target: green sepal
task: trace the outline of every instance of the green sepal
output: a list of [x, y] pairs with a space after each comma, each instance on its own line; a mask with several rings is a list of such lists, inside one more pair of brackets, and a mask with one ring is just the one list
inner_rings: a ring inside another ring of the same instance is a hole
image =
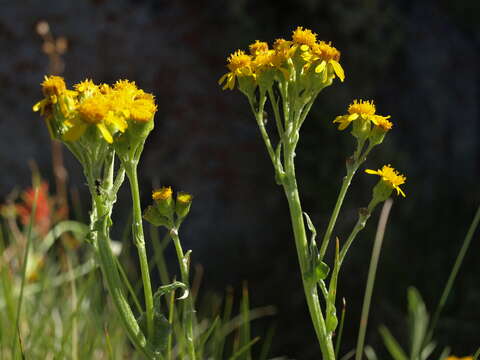
[[117, 137], [115, 139], [113, 144], [116, 152], [122, 161], [127, 161], [138, 160], [142, 151], [145, 140], [154, 127], [154, 121], [152, 120], [145, 122], [129, 121], [128, 127], [124, 133]]
[[163, 226], [167, 228], [167, 229], [171, 229], [173, 227], [173, 223], [172, 220], [162, 215], [159, 210], [157, 206], [155, 206], [149, 205], [144, 212], [143, 217], [144, 219], [153, 225], [158, 227]]

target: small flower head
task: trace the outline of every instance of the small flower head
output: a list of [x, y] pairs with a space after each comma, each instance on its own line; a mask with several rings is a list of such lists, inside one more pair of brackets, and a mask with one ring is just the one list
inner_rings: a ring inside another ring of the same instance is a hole
[[[389, 120], [390, 116], [382, 116], [376, 114], [376, 108], [372, 100], [354, 100], [348, 107], [348, 114], [337, 116], [333, 122], [339, 124], [338, 129], [342, 130], [346, 129], [351, 122], [354, 122], [354, 126], [353, 133], [355, 137], [366, 137], [370, 135], [370, 130], [372, 125], [375, 127], [373, 132], [378, 131], [382, 136], [381, 141], [385, 133], [391, 129], [393, 125]], [[379, 143], [376, 139], [374, 142]]]
[[164, 217], [170, 220], [172, 219], [175, 207], [175, 204], [173, 200], [173, 192], [171, 187], [161, 187], [161, 188], [154, 190], [152, 194], [152, 198], [155, 202], [156, 206], [155, 206], [159, 214]]
[[45, 76], [45, 80], [41, 83], [43, 94], [47, 97], [55, 95], [55, 96], [59, 96], [65, 92], [66, 90], [66, 86], [65, 82], [63, 78], [59, 76]]
[[179, 218], [183, 218], [187, 216], [190, 210], [191, 205], [193, 197], [191, 194], [184, 192], [179, 192], [177, 193], [176, 202], [176, 206], [175, 211], [177, 215]]
[[167, 200], [172, 198], [173, 191], [172, 191], [171, 187], [162, 187], [158, 189], [157, 189], [152, 192], [152, 199], [158, 201], [156, 200], [160, 201]]
[[96, 84], [94, 84], [92, 80], [88, 79], [74, 85], [75, 90], [80, 93], [83, 94], [89, 95], [93, 94], [97, 92], [99, 88]]
[[259, 41], [260, 40], [256, 40], [254, 44], [249, 45], [249, 50], [251, 55], [254, 56], [259, 55], [257, 54], [261, 53], [265, 52], [269, 50], [268, 43]]
[[293, 31], [292, 36], [292, 40], [295, 44], [302, 45], [306, 45], [310, 47], [314, 46], [317, 40], [317, 34], [314, 33], [310, 30], [299, 26]]
[[219, 79], [218, 83], [221, 84], [226, 80], [226, 82], [223, 88], [224, 90], [228, 88], [232, 91], [235, 85], [235, 81], [237, 77], [251, 76], [253, 75], [251, 67], [252, 59], [250, 55], [245, 54], [245, 52], [241, 50], [237, 50], [227, 58], [227, 68], [231, 71], [224, 75]]
[[[366, 173], [371, 174], [377, 175], [381, 177], [381, 183], [387, 185], [390, 189], [390, 194], [393, 189], [397, 191], [397, 195], [401, 194], [404, 198], [406, 196], [400, 187], [400, 185], [404, 184], [406, 180], [406, 176], [402, 175], [392, 167], [389, 165], [383, 165], [382, 169], [374, 170], [369, 169], [365, 170]], [[389, 193], [384, 200], [390, 195]]]

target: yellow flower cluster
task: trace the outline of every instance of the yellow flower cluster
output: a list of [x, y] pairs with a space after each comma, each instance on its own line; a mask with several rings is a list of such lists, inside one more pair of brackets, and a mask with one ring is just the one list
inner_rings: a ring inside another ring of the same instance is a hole
[[236, 81], [245, 78], [250, 78], [257, 83], [266, 72], [273, 71], [274, 75], [283, 74], [284, 78], [289, 80], [293, 71], [300, 69], [302, 75], [308, 76], [312, 75], [317, 76], [317, 81], [326, 82], [337, 76], [342, 82], [345, 77], [343, 69], [339, 63], [340, 52], [329, 43], [322, 41], [317, 41], [317, 35], [310, 30], [298, 27], [293, 32], [291, 40], [276, 39], [271, 50], [268, 44], [257, 40], [249, 46], [249, 55], [242, 50], [238, 50], [228, 57], [227, 62], [228, 73], [224, 74], [219, 80], [219, 84], [225, 83], [223, 89], [234, 89]]
[[127, 80], [119, 80], [112, 86], [105, 84], [97, 85], [88, 79], [75, 85], [73, 90], [67, 89], [64, 79], [58, 76], [49, 76], [41, 83], [44, 98], [33, 106], [33, 111], [39, 111], [45, 118], [52, 136], [59, 137], [65, 141], [77, 141], [90, 126], [95, 126], [105, 141], [112, 144], [115, 134], [125, 133], [131, 121], [142, 123], [152, 121], [157, 108], [153, 95], [138, 89], [135, 83]]
[[402, 175], [392, 167], [389, 165], [385, 165], [380, 169], [376, 170], [366, 169], [365, 172], [369, 174], [372, 174], [380, 176], [382, 181], [386, 184], [393, 189], [397, 190], [397, 195], [400, 194], [404, 197], [406, 196], [405, 194], [399, 186], [405, 183], [406, 177]]
[[391, 129], [393, 125], [390, 121], [386, 120], [391, 116], [381, 116], [376, 114], [376, 109], [373, 101], [355, 100], [349, 105], [348, 110], [348, 114], [337, 116], [333, 122], [335, 123], [339, 123], [338, 129], [342, 130], [346, 129], [351, 122], [357, 120], [357, 119], [366, 121], [384, 130], [385, 132]]

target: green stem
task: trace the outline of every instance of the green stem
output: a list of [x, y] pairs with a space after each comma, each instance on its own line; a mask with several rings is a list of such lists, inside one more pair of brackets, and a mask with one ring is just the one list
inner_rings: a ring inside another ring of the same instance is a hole
[[196, 360], [193, 327], [193, 315], [194, 311], [189, 279], [189, 257], [184, 255], [178, 235], [178, 230], [173, 228], [170, 232], [172, 240], [173, 240], [180, 268], [182, 281], [188, 287], [189, 291], [188, 297], [184, 300], [185, 302], [183, 313], [183, 321], [185, 325], [186, 329], [186, 337], [189, 354], [189, 360]]
[[[353, 177], [358, 169], [366, 159], [368, 155], [374, 146], [370, 145], [362, 155], [360, 155], [362, 149], [364, 144], [364, 141], [359, 143], [352, 159], [347, 159], [347, 173], [343, 180], [341, 188], [333, 211], [329, 221], [325, 235], [322, 241], [320, 252], [320, 259], [322, 260], [324, 258], [335, 225], [346, 194], [351, 183]], [[352, 164], [348, 163], [353, 160]]]
[[148, 338], [153, 339], [154, 337], [153, 312], [153, 297], [150, 278], [149, 269], [144, 237], [142, 213], [140, 199], [136, 163], [132, 161], [131, 163], [126, 166], [126, 171], [130, 184], [133, 207], [133, 211], [132, 232], [139, 258], [144, 293], [146, 310], [147, 330]]
[[308, 247], [302, 209], [297, 186], [292, 152], [288, 151], [288, 156], [286, 159], [286, 180], [284, 184], [285, 193], [288, 201], [297, 252], [306, 299], [310, 314], [320, 346], [324, 360], [335, 360], [333, 344], [331, 335], [328, 335], [319, 300], [316, 282], [307, 276], [308, 266]]
[[366, 287], [362, 309], [359, 332], [357, 343], [355, 359], [360, 360], [362, 359], [364, 345], [369, 313], [373, 291], [381, 248], [388, 218], [392, 204], [392, 200], [388, 199], [384, 204], [379, 221], [370, 263]]
[[346, 194], [356, 170], [357, 169], [353, 167], [347, 170], [347, 175], [344, 177], [340, 191], [334, 208], [329, 221], [326, 232], [323, 239], [319, 254], [320, 254], [320, 259], [323, 260], [335, 225], [342, 205]]
[[349, 249], [359, 232], [365, 227], [366, 223], [371, 215], [377, 204], [377, 203], [372, 200], [369, 204], [367, 208], [361, 208], [359, 211], [359, 217], [356, 224], [353, 229], [342, 248], [340, 254], [340, 258], [339, 262], [341, 266]]

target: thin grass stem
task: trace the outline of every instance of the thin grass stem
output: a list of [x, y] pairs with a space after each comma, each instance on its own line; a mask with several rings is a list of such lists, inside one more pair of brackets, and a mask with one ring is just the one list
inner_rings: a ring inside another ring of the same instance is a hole
[[369, 313], [370, 307], [376, 275], [382, 244], [389, 215], [393, 202], [391, 199], [387, 199], [384, 204], [381, 213], [378, 225], [369, 268], [366, 287], [362, 309], [359, 332], [355, 355], [355, 360], [360, 360], [362, 359]]

